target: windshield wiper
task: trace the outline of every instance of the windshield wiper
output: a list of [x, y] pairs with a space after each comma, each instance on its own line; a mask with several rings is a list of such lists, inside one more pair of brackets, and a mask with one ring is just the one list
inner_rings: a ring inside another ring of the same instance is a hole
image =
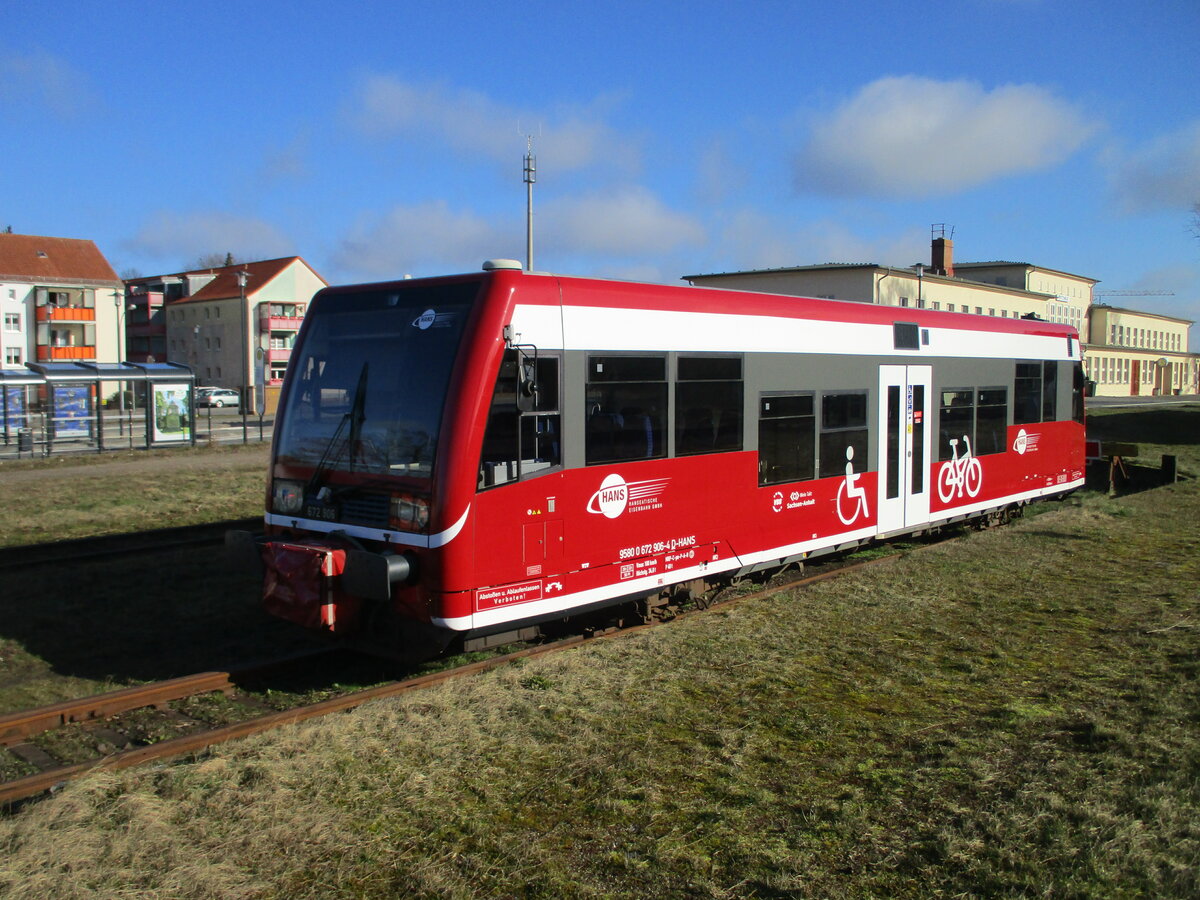
[[[343, 416], [325, 448], [308, 484], [308, 493], [319, 492], [324, 489], [322, 485], [323, 478], [341, 456], [347, 445], [350, 445], [349, 471], [353, 471], [363, 424], [365, 420], [365, 405], [368, 374], [368, 362], [364, 362], [360, 372], [351, 407]], [[348, 425], [349, 431], [345, 439], [339, 442], [340, 437]]]

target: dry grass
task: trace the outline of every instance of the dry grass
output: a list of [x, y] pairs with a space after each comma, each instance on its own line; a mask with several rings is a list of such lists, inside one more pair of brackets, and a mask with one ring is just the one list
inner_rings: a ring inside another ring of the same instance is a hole
[[[1200, 892], [1200, 536], [1200, 480], [1112, 500], [1093, 493], [1044, 510], [1015, 526], [914, 553], [901, 562], [816, 586], [800, 594], [728, 608], [660, 630], [591, 645], [331, 719], [231, 745], [168, 767], [93, 776], [0, 821], [0, 895], [17, 898], [776, 897], [1194, 896]], [[163, 635], [196, 634], [195, 645], [246, 640], [248, 622], [185, 594], [163, 608], [163, 628], [123, 636], [116, 621], [100, 641], [112, 649], [87, 659], [84, 633], [41, 654], [58, 675], [139, 677], [171, 660]], [[1200, 474], [1200, 432], [1188, 413], [1104, 422], [1119, 440], [1132, 434], [1180, 455], [1180, 470]], [[41, 626], [21, 626], [8, 648], [28, 647], [75, 609], [65, 589]], [[147, 574], [145, 604], [120, 608], [125, 622], [147, 621], [160, 589]], [[213, 588], [228, 595], [239, 588], [214, 573]], [[5, 621], [25, 621], [12, 598]], [[203, 580], [196, 569], [184, 571], [180, 585]]]
[[0, 823], [0, 891], [11, 897], [473, 897], [1186, 896], [1200, 891], [1200, 757], [1195, 732], [1200, 713], [1200, 543], [1194, 527], [1200, 492], [1194, 481], [1114, 501], [1092, 495], [1005, 529], [914, 554], [902, 562], [773, 600], [754, 602], [641, 635], [595, 645], [234, 746], [170, 768], [94, 776]]
[[121, 453], [103, 456], [61, 457], [34, 461], [0, 463], [0, 479], [8, 486], [12, 499], [0, 524], [0, 548], [105, 534], [131, 532], [255, 516], [262, 513], [267, 469], [267, 447], [261, 445], [188, 450], [154, 451], [139, 454]]

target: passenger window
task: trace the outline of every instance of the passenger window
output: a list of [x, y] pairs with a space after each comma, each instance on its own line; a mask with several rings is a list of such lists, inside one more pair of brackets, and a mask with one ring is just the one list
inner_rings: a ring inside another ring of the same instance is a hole
[[1042, 421], [1057, 421], [1057, 377], [1058, 363], [1054, 361], [1044, 361], [1043, 368], [1042, 415]]
[[1080, 424], [1084, 424], [1085, 419], [1084, 398], [1087, 387], [1087, 378], [1081, 363], [1077, 363], [1072, 366], [1073, 372], [1072, 407], [1072, 419]]
[[799, 394], [774, 394], [761, 396], [758, 430], [759, 442], [759, 484], [764, 485], [809, 480], [815, 475], [815, 453], [816, 425], [813, 393]]
[[953, 389], [940, 391], [938, 447], [938, 460], [947, 460], [964, 454], [967, 448], [963, 444], [964, 438], [968, 438], [974, 447], [974, 423], [975, 413], [973, 389]]
[[977, 393], [978, 401], [976, 416], [976, 441], [972, 452], [977, 456], [1007, 451], [1007, 425], [1008, 409], [1006, 388], [996, 387], [994, 388], [980, 388]]
[[[947, 389], [940, 391], [938, 449], [938, 459], [945, 461], [966, 454], [965, 438], [969, 439], [972, 456], [1003, 452], [1006, 448], [1007, 420], [1007, 388], [997, 387], [976, 389], [972, 388]], [[951, 441], [957, 441], [957, 446], [952, 446]]]
[[661, 458], [666, 456], [666, 419], [668, 392], [665, 356], [589, 356], [586, 396], [586, 422], [585, 461], [587, 465]]
[[561, 463], [561, 452], [559, 404], [559, 360], [552, 356], [537, 356], [536, 363], [537, 396], [532, 411], [521, 413], [517, 406], [518, 374], [518, 350], [510, 349], [505, 351], [492, 399], [481, 457], [478, 487], [483, 489], [515, 481], [534, 473], [549, 469]]
[[863, 472], [871, 470], [868, 457], [867, 406], [868, 395], [866, 391], [823, 394], [821, 400], [821, 420], [819, 477], [823, 478], [845, 474], [847, 460], [853, 460], [855, 471]]
[[1057, 417], [1057, 371], [1058, 363], [1054, 361], [1023, 361], [1016, 364], [1014, 405], [1014, 424], [1038, 423], [1044, 421], [1054, 421]]
[[676, 454], [680, 456], [742, 449], [743, 390], [741, 357], [683, 357], [678, 360], [675, 411]]

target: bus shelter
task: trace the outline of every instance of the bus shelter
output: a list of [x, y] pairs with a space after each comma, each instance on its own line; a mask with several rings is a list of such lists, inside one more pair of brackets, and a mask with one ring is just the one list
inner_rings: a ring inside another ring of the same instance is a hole
[[[27, 369], [21, 370], [0, 370], [0, 431], [5, 445], [18, 444], [20, 452], [32, 452], [32, 434], [30, 426], [31, 391], [44, 384], [43, 378]], [[35, 404], [37, 399], [35, 394], [33, 398]]]
[[[41, 382], [32, 388], [25, 386], [26, 410], [31, 409], [30, 398], [35, 393], [41, 413], [42, 439], [46, 454], [53, 453], [56, 444], [72, 443], [93, 446], [98, 450], [117, 449], [117, 444], [133, 447], [134, 409], [144, 411], [136, 417], [144, 423], [145, 447], [194, 444], [194, 374], [189, 366], [175, 363], [106, 363], [76, 361], [55, 363], [27, 362], [26, 367]], [[117, 412], [103, 402], [102, 385], [116, 385]], [[33, 418], [26, 412], [27, 427], [34, 425]], [[125, 444], [126, 425], [130, 436]]]

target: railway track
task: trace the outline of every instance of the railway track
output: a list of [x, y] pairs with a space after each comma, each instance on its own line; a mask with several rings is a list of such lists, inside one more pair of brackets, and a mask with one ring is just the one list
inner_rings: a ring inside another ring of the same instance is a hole
[[[506, 665], [514, 660], [552, 653], [589, 641], [623, 637], [663, 623], [654, 622], [586, 636], [576, 635], [444, 670], [386, 683], [288, 709], [266, 710], [263, 701], [241, 693], [241, 685], [273, 668], [309, 664], [317, 654], [306, 654], [232, 672], [208, 672], [111, 692], [0, 717], [0, 747], [38, 771], [0, 783], [0, 805], [10, 805], [52, 790], [94, 769], [117, 770], [198, 751], [217, 744], [356, 707], [375, 699], [400, 695]], [[677, 618], [768, 596], [898, 559], [901, 552], [863, 562], [829, 567], [822, 572], [770, 583], [760, 590], [724, 598], [718, 592], [715, 605], [708, 602], [680, 614]], [[86, 729], [102, 752], [93, 759], [62, 763], [34, 741], [39, 735], [74, 725]], [[236, 721], [210, 726], [171, 706], [175, 702], [217, 693], [231, 697], [256, 713]], [[121, 716], [145, 709], [157, 709], [164, 721], [187, 733], [134, 746], [139, 740], [118, 729]]]
[[218, 545], [222, 543], [227, 530], [236, 529], [256, 531], [262, 528], [262, 517], [251, 518], [175, 527], [142, 532], [110, 535], [4, 548], [0, 548], [0, 571], [29, 568], [40, 565], [63, 564], [99, 559], [107, 559], [160, 551]]

